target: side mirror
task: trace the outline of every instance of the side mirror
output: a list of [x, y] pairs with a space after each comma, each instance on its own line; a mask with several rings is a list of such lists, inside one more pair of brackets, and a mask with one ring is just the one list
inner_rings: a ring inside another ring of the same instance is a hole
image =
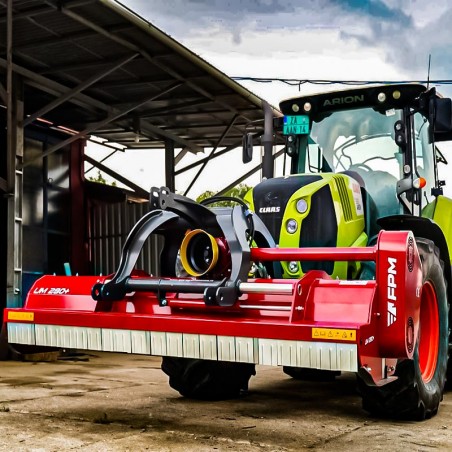
[[443, 141], [450, 140], [452, 135], [452, 100], [449, 98], [433, 98], [430, 104], [430, 122], [434, 135], [434, 141]]
[[251, 133], [247, 133], [243, 136], [242, 143], [242, 160], [244, 164], [251, 162], [253, 154], [253, 134]]
[[448, 132], [452, 131], [452, 102], [450, 98], [442, 98], [440, 99], [436, 99], [435, 106], [435, 119], [434, 117], [435, 125], [435, 132]]

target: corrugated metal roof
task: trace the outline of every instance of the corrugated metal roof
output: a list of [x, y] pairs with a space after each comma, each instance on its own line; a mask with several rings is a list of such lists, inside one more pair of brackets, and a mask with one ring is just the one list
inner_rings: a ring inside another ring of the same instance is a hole
[[[98, 136], [131, 148], [163, 148], [165, 138], [174, 139], [176, 147], [188, 149], [195, 152], [205, 147], [214, 147], [224, 133], [228, 131], [221, 141], [221, 147], [239, 145], [247, 123], [263, 118], [262, 100], [161, 31], [117, 2], [110, 0], [13, 0], [13, 53], [14, 71], [22, 75], [25, 81], [25, 113], [31, 115], [44, 111], [39, 116], [55, 124]], [[6, 0], [0, 0], [0, 77], [6, 74]], [[69, 92], [73, 96], [47, 112], [45, 106]]]

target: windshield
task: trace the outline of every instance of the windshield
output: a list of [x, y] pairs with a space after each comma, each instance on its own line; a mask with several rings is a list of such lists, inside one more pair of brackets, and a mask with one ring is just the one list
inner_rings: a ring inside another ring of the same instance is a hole
[[387, 171], [398, 180], [401, 176], [401, 157], [398, 146], [394, 142], [393, 136], [394, 124], [401, 116], [401, 112], [392, 110], [385, 115], [370, 108], [354, 110], [339, 111], [332, 114], [321, 121], [312, 123], [311, 137], [320, 147], [326, 160], [333, 171], [338, 172], [353, 170], [360, 173], [370, 171]]
[[401, 112], [392, 110], [386, 114], [379, 113], [371, 108], [363, 108], [355, 110], [338, 111], [312, 125], [311, 136], [320, 148], [324, 158], [333, 172], [339, 173], [344, 172], [359, 182], [365, 189], [372, 200], [377, 218], [400, 213], [400, 205], [396, 193], [397, 181], [402, 178], [403, 157], [393, 138], [394, 124], [402, 116]]

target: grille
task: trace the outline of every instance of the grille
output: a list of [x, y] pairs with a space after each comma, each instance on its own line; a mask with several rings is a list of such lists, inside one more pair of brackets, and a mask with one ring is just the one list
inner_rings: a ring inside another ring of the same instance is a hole
[[[255, 210], [257, 214], [261, 219], [274, 239], [276, 243], [279, 243], [280, 233], [282, 225], [282, 221], [287, 204], [294, 193], [301, 188], [314, 182], [321, 180], [321, 177], [316, 175], [297, 175], [286, 178], [274, 178], [263, 181], [253, 189], [253, 198]], [[264, 213], [260, 213], [262, 208], [275, 208], [275, 212]]]
[[[311, 199], [311, 205], [309, 214], [303, 221], [301, 228], [300, 239], [299, 244], [301, 248], [306, 247], [337, 247], [337, 224], [335, 210], [333, 200], [331, 195], [330, 186], [324, 186], [313, 195]], [[303, 261], [301, 264], [303, 274], [310, 270], [323, 270], [331, 275], [334, 268], [334, 261], [325, 261], [319, 262]]]
[[339, 195], [341, 203], [345, 221], [352, 221], [352, 212], [349, 198], [347, 192], [347, 187], [345, 182], [342, 177], [334, 177], [334, 178]]

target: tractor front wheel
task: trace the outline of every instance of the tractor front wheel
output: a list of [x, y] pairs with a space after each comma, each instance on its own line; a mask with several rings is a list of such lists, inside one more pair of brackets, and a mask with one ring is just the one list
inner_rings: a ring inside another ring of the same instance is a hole
[[446, 289], [446, 284], [443, 272], [443, 267], [439, 257], [439, 251], [432, 241], [418, 238], [416, 240], [422, 264], [423, 282], [421, 294], [419, 335], [412, 360], [402, 360], [397, 364], [395, 372], [396, 380], [381, 387], [371, 386], [358, 376], [358, 388], [363, 400], [363, 408], [372, 414], [386, 417], [418, 420], [429, 418], [437, 413], [438, 407], [442, 399], [445, 384], [448, 355], [448, 308]]
[[223, 400], [235, 398], [245, 394], [248, 389], [248, 383], [251, 376], [256, 374], [254, 364], [206, 360], [183, 358], [167, 357], [163, 357], [162, 362], [162, 369], [169, 377], [169, 383], [172, 388], [176, 390], [183, 396], [189, 398], [207, 400]]

